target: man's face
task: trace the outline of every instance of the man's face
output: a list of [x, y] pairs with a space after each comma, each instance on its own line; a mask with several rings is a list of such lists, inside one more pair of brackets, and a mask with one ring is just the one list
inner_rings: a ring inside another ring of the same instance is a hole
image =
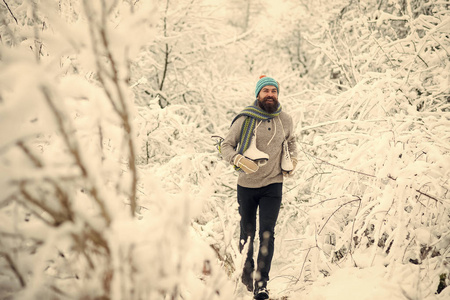
[[277, 110], [278, 106], [278, 95], [277, 88], [274, 86], [269, 85], [271, 86], [264, 86], [261, 90], [257, 98], [259, 106], [264, 110], [269, 113], [273, 113]]

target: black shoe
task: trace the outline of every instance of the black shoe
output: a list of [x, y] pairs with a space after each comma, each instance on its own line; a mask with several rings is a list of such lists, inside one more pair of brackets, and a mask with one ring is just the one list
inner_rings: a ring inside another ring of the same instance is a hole
[[254, 299], [258, 300], [269, 299], [269, 295], [268, 291], [266, 287], [257, 287], [254, 294]]
[[252, 292], [253, 290], [253, 275], [252, 277], [253, 272], [249, 272], [244, 269], [241, 279], [243, 284], [245, 285], [248, 291]]

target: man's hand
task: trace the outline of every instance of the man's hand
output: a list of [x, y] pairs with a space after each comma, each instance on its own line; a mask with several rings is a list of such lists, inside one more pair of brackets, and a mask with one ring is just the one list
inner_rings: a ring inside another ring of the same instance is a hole
[[285, 176], [291, 177], [295, 171], [296, 166], [298, 162], [297, 158], [291, 158], [293, 166], [293, 169], [290, 171], [283, 171], [282, 169], [282, 173], [284, 177]]
[[259, 169], [259, 167], [256, 163], [240, 154], [237, 154], [234, 159], [234, 165], [240, 168], [247, 174], [251, 174], [255, 172]]

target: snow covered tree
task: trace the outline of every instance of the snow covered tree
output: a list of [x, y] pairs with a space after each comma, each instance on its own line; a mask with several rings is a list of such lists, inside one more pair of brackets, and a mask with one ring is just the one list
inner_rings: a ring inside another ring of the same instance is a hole
[[307, 179], [298, 197], [303, 200], [309, 194], [309, 225], [305, 231], [310, 237], [302, 259], [312, 262], [307, 272], [302, 268], [302, 276], [328, 274], [335, 268], [330, 262], [366, 267], [381, 264], [388, 266], [391, 277], [395, 269], [409, 263], [426, 265], [427, 279], [414, 287], [404, 287], [406, 295], [424, 297], [436, 291], [440, 275], [449, 273], [446, 255], [450, 249], [448, 234], [450, 217], [447, 185], [449, 156], [448, 148], [443, 142], [448, 134], [448, 106], [449, 88], [448, 65], [449, 42], [448, 31], [450, 18], [444, 4], [438, 1], [430, 2], [425, 6], [413, 1], [390, 1], [384, 2], [362, 1], [357, 4], [351, 2], [338, 13], [322, 36], [317, 34], [313, 44], [325, 54], [328, 65], [335, 67], [339, 74], [338, 89], [330, 89], [328, 93], [304, 101], [304, 107], [298, 109], [304, 123], [298, 127], [306, 164], [299, 178]]
[[[195, 299], [213, 299], [218, 296], [217, 289], [227, 285], [207, 284], [201, 279], [206, 262], [211, 261], [208, 272], [212, 281], [220, 281], [221, 272], [214, 272], [214, 256], [209, 246], [190, 237], [190, 220], [197, 210], [184, 210], [190, 199], [182, 194], [175, 196], [151, 187], [153, 203], [165, 203], [163, 211], [150, 210], [152, 215], [143, 223], [135, 216], [139, 209], [137, 192], [139, 187], [160, 184], [164, 178], [147, 177], [136, 168], [135, 97], [129, 88], [132, 84], [131, 63], [143, 46], [150, 42], [158, 14], [152, 2], [108, 1], [50, 1], [4, 1], [1, 7], [0, 85], [1, 189], [0, 257], [2, 280], [1, 297], [17, 296], [24, 299], [69, 297], [81, 299], [161, 299], [183, 295]], [[140, 39], [134, 39], [133, 32], [141, 33]], [[181, 216], [176, 220], [171, 219], [175, 215]]]

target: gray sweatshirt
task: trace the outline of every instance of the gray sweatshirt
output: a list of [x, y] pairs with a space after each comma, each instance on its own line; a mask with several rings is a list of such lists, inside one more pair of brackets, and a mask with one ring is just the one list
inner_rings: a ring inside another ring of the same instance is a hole
[[[258, 171], [252, 174], [239, 173], [238, 181], [238, 185], [249, 188], [259, 188], [274, 183], [279, 183], [283, 182], [283, 177], [281, 169], [281, 164], [282, 144], [285, 138], [288, 142], [288, 146], [291, 157], [297, 157], [297, 149], [295, 139], [293, 132], [293, 122], [291, 117], [286, 113], [282, 111], [279, 116], [269, 120], [263, 121], [257, 121], [255, 130], [256, 132], [256, 145], [257, 149], [269, 155], [269, 159], [267, 163], [260, 167]], [[221, 151], [222, 155], [226, 161], [233, 165], [234, 158], [237, 153], [236, 149], [239, 142], [242, 125], [246, 117], [242, 116], [237, 119], [233, 124], [230, 129], [222, 144]], [[283, 129], [285, 134], [283, 138]]]

